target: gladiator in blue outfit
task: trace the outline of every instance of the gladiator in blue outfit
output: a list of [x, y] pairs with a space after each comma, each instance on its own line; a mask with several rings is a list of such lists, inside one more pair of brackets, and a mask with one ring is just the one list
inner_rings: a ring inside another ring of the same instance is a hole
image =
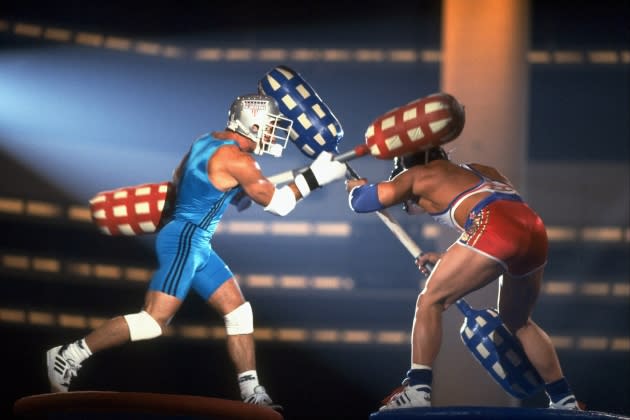
[[236, 145], [236, 142], [216, 139], [207, 133], [194, 141], [184, 162], [176, 189], [177, 193], [173, 217], [159, 232], [156, 242], [156, 251], [159, 265], [150, 283], [150, 289], [168, 294], [184, 300], [191, 287], [206, 301], [218, 287], [233, 276], [233, 273], [212, 247], [211, 240], [219, 222], [232, 198], [241, 191], [240, 186], [225, 192], [218, 190], [209, 179], [207, 167], [210, 158], [221, 146]]
[[175, 171], [155, 244], [159, 265], [149, 285], [142, 309], [138, 312], [110, 318], [79, 340], [50, 348], [45, 354], [51, 392], [67, 392], [83, 361], [100, 351], [129, 342], [153, 339], [161, 336], [192, 288], [224, 319], [227, 351], [235, 371], [242, 402], [280, 410], [260, 383], [256, 369], [254, 338], [254, 319], [251, 304], [245, 299], [231, 270], [212, 248], [211, 239], [227, 207], [233, 203], [240, 212], [254, 201], [267, 212], [280, 216], [290, 213], [298, 202], [315, 189], [344, 177], [347, 166], [334, 160], [331, 152], [322, 152], [304, 172], [297, 175], [293, 181], [279, 188], [264, 176], [251, 154], [280, 157], [291, 133], [292, 121], [281, 114], [276, 100], [266, 95], [250, 94], [237, 97], [230, 107], [226, 129], [197, 137]]

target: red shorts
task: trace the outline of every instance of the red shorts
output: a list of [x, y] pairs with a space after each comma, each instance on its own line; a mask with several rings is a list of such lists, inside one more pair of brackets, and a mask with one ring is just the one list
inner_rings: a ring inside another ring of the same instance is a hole
[[523, 276], [533, 272], [545, 265], [547, 259], [548, 241], [545, 226], [540, 217], [526, 204], [519, 200], [508, 200], [492, 195], [479, 202], [471, 212], [465, 226], [465, 230], [457, 241], [462, 244], [481, 252], [496, 260], [513, 276]]

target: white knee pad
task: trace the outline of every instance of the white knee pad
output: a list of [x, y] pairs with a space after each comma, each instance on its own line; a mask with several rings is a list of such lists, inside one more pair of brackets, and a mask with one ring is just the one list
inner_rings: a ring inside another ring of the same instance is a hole
[[253, 323], [253, 314], [251, 306], [249, 302], [245, 302], [231, 312], [224, 316], [227, 333], [229, 335], [250, 334], [254, 332]]
[[162, 330], [158, 322], [149, 314], [145, 310], [138, 313], [126, 315], [124, 317], [128, 325], [131, 341], [134, 341], [150, 339], [160, 336], [162, 334]]

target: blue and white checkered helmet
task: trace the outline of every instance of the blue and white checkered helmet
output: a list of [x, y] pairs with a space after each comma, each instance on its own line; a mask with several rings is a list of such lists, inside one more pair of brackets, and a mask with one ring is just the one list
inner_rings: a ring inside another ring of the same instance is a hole
[[292, 120], [287, 118], [282, 115], [275, 99], [271, 96], [256, 94], [247, 94], [236, 98], [232, 104], [228, 113], [227, 129], [238, 133], [255, 142], [256, 146], [254, 153], [258, 155], [269, 154], [279, 158], [287, 144], [291, 130]]

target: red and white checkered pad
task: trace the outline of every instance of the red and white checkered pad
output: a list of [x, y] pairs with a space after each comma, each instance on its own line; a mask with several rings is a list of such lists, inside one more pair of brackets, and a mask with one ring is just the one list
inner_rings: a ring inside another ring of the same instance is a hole
[[131, 236], [152, 233], [157, 231], [167, 198], [168, 191], [171, 185], [169, 181], [157, 183], [150, 183], [134, 186], [124, 187], [109, 191], [100, 192], [89, 201], [92, 220], [105, 235], [126, 235]]
[[366, 144], [370, 149], [370, 154], [381, 159], [388, 159], [408, 153], [418, 151], [443, 144], [452, 140], [460, 134], [464, 124], [463, 108], [450, 94], [438, 93], [416, 100], [392, 110], [375, 120], [367, 129], [365, 135]]

